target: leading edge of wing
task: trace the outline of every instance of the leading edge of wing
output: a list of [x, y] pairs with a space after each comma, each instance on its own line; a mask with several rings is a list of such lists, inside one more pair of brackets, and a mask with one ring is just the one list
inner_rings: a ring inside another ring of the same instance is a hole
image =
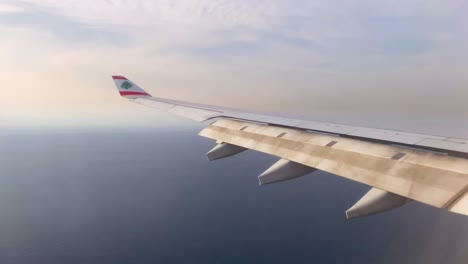
[[[448, 137], [405, 132], [401, 131], [362, 127], [329, 123], [316, 122], [254, 113], [217, 106], [199, 104], [151, 96], [137, 85], [135, 85], [137, 89], [141, 89], [142, 94], [138, 95], [124, 96], [134, 102], [190, 119], [196, 121], [201, 122], [217, 118], [229, 118], [233, 119], [286, 127], [335, 134], [335, 135], [379, 142], [419, 148], [430, 151], [439, 152], [446, 155], [460, 156], [466, 158], [468, 157], [468, 140], [464, 139]], [[118, 78], [123, 78], [132, 84], [135, 84], [122, 76]]]

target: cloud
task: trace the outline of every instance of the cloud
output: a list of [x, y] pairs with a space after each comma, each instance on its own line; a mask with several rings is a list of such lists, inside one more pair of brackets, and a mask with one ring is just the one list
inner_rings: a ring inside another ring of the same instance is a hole
[[[130, 110], [122, 100], [116, 96], [108, 76], [115, 74], [126, 74], [154, 94], [180, 99], [260, 110], [286, 112], [314, 118], [320, 114], [340, 116], [339, 122], [346, 123], [347, 119], [357, 121], [371, 107], [376, 114], [388, 113], [400, 117], [401, 113], [411, 112], [415, 116], [441, 114], [459, 115], [467, 110], [461, 98], [467, 98], [465, 70], [468, 57], [465, 48], [468, 43], [465, 14], [468, 9], [464, 1], [373, 1], [367, 0], [345, 1], [298, 1], [275, 0], [237, 1], [211, 0], [155, 1], [28, 0], [24, 1], [5, 1], [0, 7], [7, 6], [11, 11], [0, 12], [0, 48], [2, 52], [0, 75], [8, 87], [16, 87], [0, 97], [0, 118], [11, 123], [18, 116], [44, 123], [70, 120], [69, 115], [80, 124], [100, 123], [147, 124], [149, 116], [164, 117], [144, 108], [130, 108], [135, 115], [121, 113], [121, 109]], [[441, 97], [450, 98], [451, 104], [440, 104]], [[163, 123], [173, 120], [165, 117]]]
[[0, 14], [16, 13], [24, 11], [23, 10], [21, 7], [15, 5], [11, 5], [6, 3], [0, 3]]
[[148, 43], [165, 51], [176, 51], [179, 46], [185, 49], [181, 53], [189, 54], [191, 50], [194, 55], [207, 54], [208, 56], [225, 55], [223, 50], [250, 55], [252, 50], [260, 52], [273, 46], [286, 46], [290, 49], [306, 49], [327, 54], [333, 61], [339, 56], [345, 57], [358, 54], [361, 58], [415, 54], [420, 54], [437, 47], [437, 42], [441, 37], [446, 39], [459, 32], [452, 30], [463, 23], [459, 20], [464, 17], [460, 10], [467, 10], [466, 5], [461, 1], [442, 2], [438, 0], [425, 1], [415, 0], [396, 3], [388, 0], [377, 3], [367, 0], [339, 2], [335, 1], [293, 1], [279, 0], [267, 1], [187, 0], [177, 1], [163, 0], [157, 1], [141, 0], [131, 1], [115, 0], [111, 1], [71, 0], [66, 1], [42, 0], [26, 0], [21, 6], [31, 4], [37, 10], [27, 16], [10, 16], [10, 22], [16, 23], [30, 21], [35, 24], [45, 24], [58, 34], [63, 34], [72, 28], [70, 35], [85, 38], [97, 35], [115, 42], [122, 40]]

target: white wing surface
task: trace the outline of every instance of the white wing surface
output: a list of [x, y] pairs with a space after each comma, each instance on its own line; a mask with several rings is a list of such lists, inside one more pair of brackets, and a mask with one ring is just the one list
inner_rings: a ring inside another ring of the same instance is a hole
[[468, 216], [468, 140], [464, 139], [411, 133], [406, 132], [300, 120], [252, 113], [215, 106], [210, 106], [154, 97], [123, 76], [112, 76], [121, 96], [134, 102], [201, 122], [209, 120], [216, 120], [199, 134], [217, 141], [218, 145], [207, 154], [210, 160], [227, 157], [250, 149], [274, 155], [281, 159], [258, 177], [260, 185], [289, 180], [319, 170], [326, 171], [371, 186], [372, 190], [346, 212], [348, 218], [369, 215], [389, 210], [413, 200]]

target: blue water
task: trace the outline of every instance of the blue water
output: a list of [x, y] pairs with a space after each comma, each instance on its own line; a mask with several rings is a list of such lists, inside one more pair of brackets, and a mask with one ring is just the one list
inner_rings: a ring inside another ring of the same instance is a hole
[[257, 183], [257, 176], [275, 161], [274, 157], [249, 151], [228, 159], [212, 162], [206, 159], [205, 152], [213, 146], [214, 142], [197, 136], [197, 129], [113, 129], [66, 131], [41, 129], [37, 130], [21, 129], [0, 132], [0, 263], [68, 263], [266, 263], [465, 263], [468, 258], [468, 218], [416, 203], [376, 216], [348, 221], [343, 213], [369, 189], [365, 186], [324, 172], [317, 172], [293, 181], [261, 187]]

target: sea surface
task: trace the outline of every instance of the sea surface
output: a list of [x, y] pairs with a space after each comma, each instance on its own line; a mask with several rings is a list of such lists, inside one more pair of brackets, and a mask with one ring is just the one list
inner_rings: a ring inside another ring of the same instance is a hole
[[198, 136], [195, 128], [109, 129], [41, 129], [22, 128], [1, 130], [0, 135], [0, 264], [20, 264], [129, 263], [402, 263], [468, 263], [468, 218], [418, 203], [411, 203], [401, 208], [375, 216], [346, 221], [344, 212], [368, 191], [369, 187], [323, 172], [317, 172], [292, 181], [260, 187], [256, 177], [277, 159], [264, 154], [248, 151], [227, 159], [209, 162], [204, 154], [214, 145], [212, 141]]

